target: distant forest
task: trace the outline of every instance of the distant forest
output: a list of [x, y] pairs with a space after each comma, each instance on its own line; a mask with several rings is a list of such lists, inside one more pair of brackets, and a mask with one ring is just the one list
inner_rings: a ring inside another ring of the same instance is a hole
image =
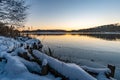
[[37, 29], [39, 30], [24, 30], [21, 32], [68, 32], [65, 30], [43, 30]]
[[118, 24], [108, 24], [110, 25], [105, 25], [92, 28], [84, 29], [76, 30], [72, 30], [72, 32], [120, 32], [120, 25]]
[[33, 31], [26, 30], [22, 32], [120, 32], [120, 25], [118, 24], [110, 24], [108, 25], [104, 25], [96, 27], [86, 29], [74, 30], [69, 31], [63, 30], [31, 30]]

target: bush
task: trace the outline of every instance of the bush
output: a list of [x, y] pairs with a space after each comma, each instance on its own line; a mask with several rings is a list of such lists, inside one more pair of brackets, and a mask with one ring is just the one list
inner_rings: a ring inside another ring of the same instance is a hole
[[12, 26], [8, 26], [4, 23], [0, 22], [0, 36], [15, 37], [16, 37], [20, 35], [20, 32], [17, 30]]

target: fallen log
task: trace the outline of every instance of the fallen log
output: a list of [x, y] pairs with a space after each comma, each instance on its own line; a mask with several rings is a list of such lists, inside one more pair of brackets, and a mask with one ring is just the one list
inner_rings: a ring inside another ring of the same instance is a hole
[[76, 64], [66, 63], [63, 62], [58, 60], [46, 55], [46, 54], [43, 53], [37, 50], [33, 50], [33, 54], [38, 58], [40, 59], [38, 60], [44, 61], [42, 60], [47, 59], [49, 67], [51, 67], [48, 69], [55, 71], [54, 73], [58, 73], [63, 76], [65, 76], [66, 80], [97, 80], [95, 78], [88, 74], [88, 73], [78, 66]]

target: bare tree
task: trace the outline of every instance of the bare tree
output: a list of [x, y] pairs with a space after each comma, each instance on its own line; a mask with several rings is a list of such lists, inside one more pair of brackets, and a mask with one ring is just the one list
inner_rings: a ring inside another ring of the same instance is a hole
[[9, 25], [19, 26], [22, 25], [26, 18], [27, 14], [26, 9], [27, 11], [28, 7], [25, 3], [25, 0], [0, 0], [0, 22], [5, 23], [7, 23]]

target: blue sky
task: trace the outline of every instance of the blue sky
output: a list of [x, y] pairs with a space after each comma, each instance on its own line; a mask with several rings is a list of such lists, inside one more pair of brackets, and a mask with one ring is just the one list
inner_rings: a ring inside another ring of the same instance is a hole
[[29, 14], [28, 17], [27, 21], [26, 26], [33, 26], [34, 28], [45, 29], [64, 29], [69, 30], [74, 29], [78, 29], [92, 27], [100, 25], [115, 23], [116, 23], [120, 22], [120, 0], [26, 0], [27, 2], [27, 4], [31, 5], [29, 10], [28, 11]]

